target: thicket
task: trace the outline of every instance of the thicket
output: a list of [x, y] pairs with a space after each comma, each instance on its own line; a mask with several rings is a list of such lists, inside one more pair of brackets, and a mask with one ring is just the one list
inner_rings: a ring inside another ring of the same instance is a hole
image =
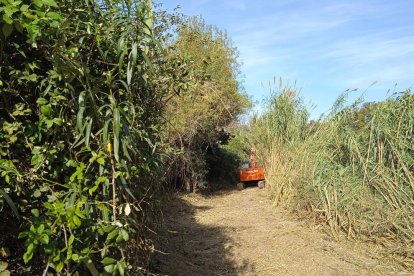
[[229, 134], [227, 128], [230, 123], [237, 120], [250, 104], [237, 80], [239, 76], [238, 52], [225, 32], [205, 23], [200, 17], [190, 17], [178, 26], [177, 37], [171, 45], [173, 50], [171, 54], [183, 60], [191, 60], [189, 67], [192, 73], [192, 85], [187, 87], [188, 91], [180, 97], [173, 98], [167, 106], [167, 117], [171, 119], [165, 134], [171, 147], [181, 154], [172, 155], [168, 162], [167, 181], [174, 186], [183, 186], [186, 190], [190, 191], [207, 186], [208, 175], [212, 174], [217, 177], [220, 170], [219, 165], [223, 163], [219, 145], [225, 143], [228, 139]]
[[326, 225], [333, 237], [357, 238], [378, 245], [378, 254], [393, 258], [409, 268], [414, 268], [413, 240], [414, 236], [414, 161], [413, 157], [414, 143], [414, 95], [409, 91], [394, 94], [384, 101], [374, 103], [364, 102], [362, 98], [349, 105], [346, 104], [346, 92], [337, 100], [330, 112], [316, 121], [310, 121], [308, 108], [303, 102], [296, 87], [279, 84], [273, 91], [263, 114], [252, 119], [247, 130], [240, 130], [226, 149], [234, 152], [241, 144], [245, 149], [250, 144], [255, 144], [266, 169], [266, 185], [275, 205], [290, 209], [318, 224]]
[[[184, 155], [177, 143], [169, 143], [178, 139], [166, 126], [183, 126], [179, 133], [186, 146], [207, 141], [202, 139], [195, 142], [184, 137], [188, 130], [205, 130], [201, 135], [212, 133], [208, 141], [214, 143], [214, 134], [240, 112], [240, 107], [231, 109], [227, 105], [245, 101], [238, 93], [233, 67], [233, 49], [227, 43], [227, 38], [201, 24], [198, 29], [184, 20], [181, 16], [155, 10], [151, 0], [115, 0], [56, 1], [52, 0], [0, 0], [0, 241], [0, 274], [43, 274], [58, 273], [72, 275], [124, 274], [137, 275], [147, 270], [152, 246], [147, 234], [160, 220], [159, 210], [161, 194], [171, 160]], [[192, 35], [199, 35], [198, 46], [190, 49], [183, 41], [191, 41]], [[193, 118], [200, 118], [197, 127], [185, 125]], [[211, 106], [220, 106], [221, 113], [208, 113]], [[219, 121], [224, 109], [232, 114]], [[224, 85], [217, 78], [222, 75], [229, 82]], [[213, 50], [195, 55], [203, 47]], [[181, 30], [178, 36], [172, 33], [179, 25]], [[214, 120], [208, 121], [209, 115], [217, 115]], [[175, 100], [180, 93], [187, 96]], [[219, 63], [217, 58], [229, 58]], [[192, 117], [180, 118], [190, 113]]]

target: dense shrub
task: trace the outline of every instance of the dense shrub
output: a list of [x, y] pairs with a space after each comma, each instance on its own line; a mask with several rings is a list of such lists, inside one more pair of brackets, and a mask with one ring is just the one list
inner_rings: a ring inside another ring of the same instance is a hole
[[189, 60], [189, 68], [192, 73], [192, 85], [188, 87], [187, 93], [181, 97], [175, 97], [169, 103], [167, 109], [167, 117], [171, 119], [166, 134], [169, 144], [179, 152], [169, 160], [169, 170], [167, 174], [167, 180], [177, 186], [182, 186], [189, 191], [206, 185], [207, 176], [216, 173], [215, 165], [223, 162], [216, 154], [217, 147], [223, 140], [223, 134], [230, 123], [238, 119], [239, 115], [250, 105], [248, 99], [243, 93], [242, 88], [237, 80], [239, 76], [239, 69], [238, 52], [225, 32], [205, 23], [201, 18], [189, 17], [178, 28], [177, 39], [172, 43], [173, 49], [170, 54], [174, 56], [178, 56], [180, 60]]
[[[164, 99], [182, 90], [186, 65], [172, 58], [167, 59], [160, 43], [167, 27], [161, 27], [168, 20], [158, 20], [155, 30], [153, 22], [155, 18], [151, 1], [123, 1], [109, 0], [63, 1], [45, 0], [27, 1], [1, 0], [0, 43], [0, 190], [1, 226], [0, 247], [12, 250], [10, 269], [15, 273], [26, 271], [35, 274], [42, 269], [70, 274], [76, 272], [82, 274], [87, 268], [93, 275], [102, 270], [112, 274], [139, 273], [141, 267], [146, 267], [149, 247], [144, 234], [152, 216], [148, 215], [158, 204], [153, 197], [159, 186], [162, 155], [166, 149], [159, 137], [163, 119]], [[20, 224], [3, 225], [13, 215]], [[23, 253], [24, 264], [19, 261], [19, 255]], [[25, 242], [24, 250], [20, 245]]]

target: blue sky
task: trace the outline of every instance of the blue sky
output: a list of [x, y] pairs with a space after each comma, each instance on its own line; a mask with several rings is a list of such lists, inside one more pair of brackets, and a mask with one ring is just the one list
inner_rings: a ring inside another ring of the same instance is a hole
[[410, 0], [349, 0], [345, 1], [339, 0], [276, 0], [272, 1], [260, 0], [165, 0], [163, 5], [168, 11], [180, 4], [180, 11], [187, 15], [201, 15], [207, 23], [227, 31], [240, 53], [242, 64], [243, 84], [247, 93], [255, 101], [259, 103], [269, 95], [268, 83], [276, 77], [292, 83], [296, 81], [306, 102], [316, 106], [312, 112], [312, 117], [316, 118], [322, 113], [328, 111], [337, 97], [345, 90], [358, 88], [357, 92], [351, 92], [350, 101], [364, 93], [366, 101], [377, 101], [386, 98], [388, 90], [401, 91], [414, 86], [414, 1]]

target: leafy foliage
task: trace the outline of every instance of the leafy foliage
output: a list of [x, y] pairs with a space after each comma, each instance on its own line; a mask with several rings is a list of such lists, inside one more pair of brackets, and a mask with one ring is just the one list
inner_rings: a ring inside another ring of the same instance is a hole
[[241, 88], [237, 80], [239, 73], [239, 64], [237, 58], [237, 51], [232, 45], [230, 38], [223, 32], [205, 23], [202, 19], [193, 17], [186, 20], [178, 27], [178, 38], [172, 42], [173, 50], [170, 55], [179, 57], [179, 60], [188, 60], [189, 69], [192, 75], [192, 82], [185, 95], [172, 99], [168, 105], [167, 114], [170, 119], [170, 127], [167, 132], [167, 136], [172, 146], [182, 153], [172, 158], [170, 162], [170, 182], [184, 183], [188, 190], [192, 190], [195, 185], [201, 185], [205, 182], [208, 171], [208, 165], [206, 157], [207, 153], [216, 149], [225, 128], [239, 116], [249, 105], [248, 98], [241, 93]]
[[[34, 258], [38, 269], [41, 264], [58, 272], [71, 273], [88, 269], [93, 275], [102, 270], [110, 274], [125, 274], [127, 269], [138, 273], [138, 267], [146, 267], [148, 246], [144, 234], [144, 223], [149, 225], [149, 212], [158, 205], [151, 198], [158, 188], [163, 146], [159, 137], [163, 121], [164, 99], [172, 93], [179, 94], [183, 89], [185, 66], [179, 67], [176, 59], [165, 59], [165, 51], [160, 43], [163, 34], [154, 29], [154, 15], [152, 1], [127, 1], [105, 0], [70, 1], [39, 0], [29, 1], [1, 0], [0, 81], [0, 128], [1, 216], [8, 217], [7, 206], [22, 221], [19, 237], [25, 241], [24, 263], [29, 265]], [[5, 239], [0, 241], [9, 247], [14, 245]], [[134, 247], [124, 243], [133, 240]], [[165, 21], [159, 20], [158, 28]]]

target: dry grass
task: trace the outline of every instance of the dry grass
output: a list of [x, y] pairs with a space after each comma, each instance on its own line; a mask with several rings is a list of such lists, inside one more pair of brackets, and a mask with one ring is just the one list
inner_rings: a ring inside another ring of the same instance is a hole
[[240, 191], [226, 192], [216, 196], [203, 197], [199, 195], [192, 195], [180, 196], [171, 201], [166, 207], [164, 230], [161, 234], [161, 240], [158, 250], [165, 252], [157, 254], [155, 265], [160, 268], [159, 272], [172, 275], [355, 275], [397, 275], [397, 270], [374, 259], [371, 250], [361, 246], [356, 250], [346, 243], [334, 240], [319, 232], [311, 230], [293, 217], [276, 208], [272, 208], [272, 203], [267, 197], [266, 191], [253, 187]]

